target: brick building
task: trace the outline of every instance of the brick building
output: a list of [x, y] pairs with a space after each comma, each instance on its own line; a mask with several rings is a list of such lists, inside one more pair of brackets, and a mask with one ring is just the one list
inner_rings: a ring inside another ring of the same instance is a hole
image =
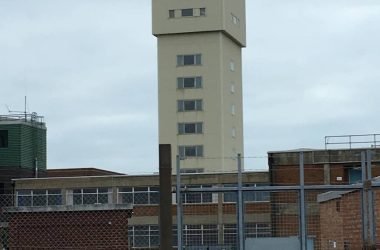
[[[78, 206], [99, 204], [114, 205], [120, 205], [133, 204], [133, 215], [128, 221], [128, 242], [130, 249], [157, 249], [159, 244], [158, 216], [159, 212], [159, 175], [106, 175], [103, 176], [60, 177], [32, 179], [14, 179], [16, 200], [15, 204], [17, 208], [27, 208], [57, 206]], [[211, 246], [218, 247], [223, 246], [226, 250], [236, 246], [237, 230], [236, 202], [237, 198], [236, 192], [204, 192], [200, 193], [182, 193], [183, 207], [183, 215], [184, 233], [183, 242], [185, 246], [200, 249]], [[245, 231], [247, 237], [267, 237], [271, 235], [269, 192], [245, 192]], [[236, 186], [237, 180], [237, 173], [217, 173], [209, 174], [203, 173], [201, 174], [183, 174], [181, 182], [184, 187], [198, 187], [202, 188], [217, 187], [227, 187]], [[268, 172], [247, 172], [242, 175], [245, 186], [268, 185]], [[173, 223], [176, 223], [176, 198], [174, 192], [172, 198], [173, 202], [172, 209]], [[173, 224], [173, 242], [176, 246], [176, 226]], [[175, 186], [175, 175], [171, 181]], [[59, 217], [59, 213], [53, 213]]]
[[[300, 152], [303, 152], [304, 157], [303, 161], [304, 165], [304, 181], [306, 186], [317, 185], [337, 185], [352, 184], [361, 182], [361, 153], [367, 149], [344, 149], [322, 150], [300, 149], [302, 150], [268, 152], [269, 172], [269, 177], [271, 185], [276, 186], [291, 186], [300, 184]], [[277, 237], [283, 237], [299, 235], [299, 215], [300, 208], [298, 191], [288, 191], [286, 192], [275, 192], [271, 193], [271, 222], [272, 236]], [[307, 235], [314, 239], [314, 245], [315, 249], [328, 249], [321, 233], [327, 227], [332, 225], [331, 221], [340, 220], [339, 217], [332, 217], [325, 216], [325, 204], [317, 202], [317, 196], [330, 190], [309, 190], [305, 191]], [[372, 176], [380, 176], [380, 148], [369, 148], [373, 152], [372, 161]], [[360, 205], [359, 200], [355, 200], [356, 204], [346, 203], [344, 208], [348, 213], [360, 215], [360, 210], [356, 209]], [[350, 228], [340, 233], [344, 234], [353, 228], [347, 227]], [[356, 237], [362, 237], [359, 232]], [[330, 218], [330, 223], [326, 224], [325, 224]], [[350, 244], [355, 241], [349, 240]]]

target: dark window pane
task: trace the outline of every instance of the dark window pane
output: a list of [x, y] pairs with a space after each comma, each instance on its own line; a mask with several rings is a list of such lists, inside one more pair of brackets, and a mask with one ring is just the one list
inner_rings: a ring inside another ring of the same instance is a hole
[[47, 204], [47, 196], [45, 195], [35, 195], [37, 196], [33, 196], [33, 206], [46, 206]]
[[49, 189], [48, 192], [48, 194], [61, 194], [61, 190], [59, 189]]
[[184, 55], [184, 65], [194, 65], [195, 63], [195, 59], [194, 55]]
[[18, 196], [18, 206], [31, 206], [32, 204], [32, 197], [30, 196]]
[[195, 108], [196, 102], [194, 101], [184, 101], [184, 110], [191, 111], [191, 110], [195, 110]]
[[182, 9], [181, 12], [182, 16], [193, 16], [193, 9]]
[[132, 187], [124, 187], [119, 189], [121, 193], [122, 192], [132, 192]]
[[136, 192], [147, 192], [148, 191], [148, 187], [135, 187], [134, 190]]
[[122, 203], [124, 204], [133, 203], [133, 194], [131, 193], [124, 193], [120, 196], [122, 196]]
[[195, 86], [195, 78], [193, 77], [189, 78], [184, 78], [184, 87], [187, 88], [194, 88]]
[[80, 194], [74, 194], [73, 197], [73, 204], [76, 205], [82, 204], [82, 195]]
[[31, 195], [31, 190], [21, 190], [17, 191], [17, 194], [20, 195]]
[[151, 192], [150, 195], [150, 204], [159, 204], [159, 192]]
[[169, 18], [174, 18], [175, 16], [175, 10], [169, 10]]
[[237, 196], [236, 192], [225, 192], [224, 195], [224, 202], [236, 202], [237, 200]]
[[206, 9], [204, 8], [200, 8], [200, 16], [205, 16], [206, 14]]
[[92, 194], [96, 193], [97, 191], [97, 189], [95, 188], [85, 188], [87, 189], [83, 189], [83, 193]]
[[33, 195], [46, 195], [46, 190], [33, 190]]
[[74, 189], [73, 192], [75, 194], [81, 194], [82, 192], [82, 190], [80, 189]]
[[108, 188], [98, 188], [98, 193], [108, 193]]
[[8, 146], [8, 130], [0, 130], [0, 148], [7, 148]]
[[142, 193], [135, 193], [134, 196], [134, 204], [146, 204], [150, 203], [148, 201], [148, 193], [146, 192]]
[[196, 148], [192, 146], [190, 147], [186, 147], [185, 150], [185, 156], [196, 156]]
[[195, 133], [196, 131], [196, 125], [193, 123], [188, 123], [190, 124], [185, 124], [185, 133]]
[[98, 202], [96, 203], [107, 204], [108, 204], [108, 194], [99, 194], [98, 197]]
[[83, 204], [93, 204], [97, 203], [97, 194], [83, 194]]
[[62, 205], [62, 195], [49, 195], [48, 198], [48, 205]]

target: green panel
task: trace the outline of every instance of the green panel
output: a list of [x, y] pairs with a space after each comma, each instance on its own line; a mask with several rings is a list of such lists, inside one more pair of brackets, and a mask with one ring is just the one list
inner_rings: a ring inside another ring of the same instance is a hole
[[0, 130], [8, 130], [8, 148], [0, 148], [0, 166], [20, 167], [30, 169], [34, 169], [35, 163], [35, 159], [37, 159], [39, 169], [46, 170], [46, 131], [45, 127], [40, 127], [36, 125], [30, 125], [27, 123], [20, 123], [18, 124], [0, 124]]
[[39, 169], [46, 170], [46, 130], [43, 128], [29, 126], [23, 125], [21, 128], [21, 136], [22, 140], [21, 147], [21, 166], [25, 168], [34, 168], [36, 160]]

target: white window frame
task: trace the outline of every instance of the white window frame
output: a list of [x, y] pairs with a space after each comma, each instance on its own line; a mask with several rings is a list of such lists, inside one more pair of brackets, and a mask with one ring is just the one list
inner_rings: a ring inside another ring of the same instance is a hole
[[[203, 157], [204, 155], [204, 146], [202, 145], [181, 145], [179, 146], [178, 147], [178, 153], [181, 158], [196, 158]], [[186, 150], [190, 150], [191, 149], [195, 150], [195, 155], [188, 155], [186, 154]]]
[[[193, 76], [189, 77], [177, 77], [177, 89], [191, 89], [202, 88], [203, 84], [203, 80], [202, 76]], [[185, 86], [189, 84], [185, 82], [190, 80], [193, 83], [189, 85], [191, 86]]]
[[[193, 122], [189, 123], [178, 123], [178, 133], [179, 135], [194, 134], [202, 134], [203, 132], [203, 122]], [[186, 128], [189, 126], [194, 126], [194, 132], [187, 132], [190, 130]]]
[[[180, 112], [187, 112], [202, 111], [203, 109], [203, 103], [202, 99], [192, 99], [190, 100], [177, 100], [177, 111]], [[194, 106], [194, 109], [189, 109], [185, 106], [190, 105], [190, 104]]]
[[[118, 196], [117, 194], [118, 199], [117, 203], [119, 204], [123, 204], [124, 203], [122, 199], [122, 194], [128, 194], [132, 195], [132, 204], [137, 205], [157, 205], [159, 204], [159, 200], [157, 203], [152, 203], [152, 193], [157, 194], [159, 193], [159, 187], [157, 186], [136, 186], [132, 187], [119, 187], [118, 190]], [[135, 200], [135, 194], [139, 194], [140, 193], [147, 193], [148, 199], [147, 197], [148, 201], [147, 203], [136, 203]], [[134, 190], [137, 188], [147, 188], [147, 190], [145, 191], [138, 191]], [[121, 192], [122, 188], [129, 188], [132, 190], [130, 191], [122, 191]]]
[[[177, 55], [177, 66], [193, 66], [202, 65], [202, 54], [198, 53], [196, 54], [187, 54]], [[187, 57], [189, 57], [189, 60], [192, 56], [193, 63], [185, 63]]]

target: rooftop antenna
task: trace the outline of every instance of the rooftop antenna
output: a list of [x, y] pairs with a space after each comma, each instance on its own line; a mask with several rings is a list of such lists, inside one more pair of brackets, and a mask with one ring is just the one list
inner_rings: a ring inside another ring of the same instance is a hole
[[24, 111], [21, 111], [11, 110], [8, 105], [5, 105], [8, 110], [8, 113], [15, 113], [22, 114], [23, 112], [25, 119], [26, 122], [27, 120], [27, 96], [24, 96]]

